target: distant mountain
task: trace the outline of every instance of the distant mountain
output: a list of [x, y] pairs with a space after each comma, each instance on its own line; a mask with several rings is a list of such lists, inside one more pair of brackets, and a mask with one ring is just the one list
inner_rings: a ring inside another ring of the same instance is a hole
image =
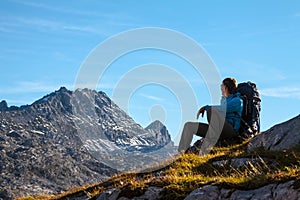
[[150, 125], [145, 128], [145, 130], [151, 133], [152, 133], [152, 137], [156, 139], [155, 140], [158, 144], [159, 145], [164, 145], [169, 143], [170, 141], [171, 143], [171, 138], [169, 133], [165, 125], [159, 121], [157, 120], [153, 122]]
[[137, 123], [114, 103], [105, 93], [87, 89], [70, 91], [63, 87], [56, 91], [47, 95], [30, 105], [18, 107], [14, 106], [9, 107], [5, 101], [0, 102], [0, 187], [15, 195], [34, 195], [42, 192], [55, 193], [72, 187], [102, 180], [120, 171], [138, 170], [163, 161], [176, 151], [167, 129], [160, 121], [153, 122], [145, 129]]

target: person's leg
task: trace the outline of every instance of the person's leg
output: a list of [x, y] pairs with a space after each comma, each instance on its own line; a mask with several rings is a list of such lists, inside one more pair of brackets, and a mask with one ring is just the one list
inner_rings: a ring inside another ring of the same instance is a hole
[[224, 116], [217, 110], [213, 108], [209, 108], [211, 109], [207, 110], [207, 120], [209, 124], [209, 127], [207, 133], [207, 137], [205, 137], [211, 141], [213, 141], [217, 142], [217, 141], [221, 135], [224, 125], [225, 121], [226, 121]]
[[206, 133], [205, 137], [201, 146], [200, 153], [202, 155], [204, 155], [210, 152], [211, 148], [217, 143], [220, 137], [222, 138], [223, 136], [223, 134], [227, 134], [227, 131], [230, 130], [230, 126], [232, 126], [227, 122], [226, 121], [224, 115], [223, 115], [217, 110], [213, 108], [212, 108], [208, 110], [207, 111], [207, 119], [209, 123], [209, 126]]
[[201, 137], [205, 137], [207, 133], [209, 125], [205, 123], [199, 123], [198, 129], [196, 135]]
[[202, 149], [205, 151], [209, 149], [215, 145], [219, 138], [227, 138], [234, 137], [236, 134], [232, 126], [226, 121], [224, 117], [220, 112], [215, 109], [209, 109], [207, 112], [207, 119], [210, 125], [210, 129], [208, 124], [196, 122], [189, 122], [185, 123], [182, 133], [181, 138], [178, 149], [178, 153], [186, 150], [190, 145], [194, 134], [201, 137], [205, 137], [206, 138], [203, 144], [204, 147], [200, 149]]
[[223, 129], [220, 137], [221, 139], [225, 139], [237, 137], [237, 133], [234, 130], [231, 124], [230, 124], [226, 121], [225, 121]]
[[[207, 119], [209, 123], [212, 127], [212, 131], [213, 129], [215, 133], [211, 134], [215, 136], [212, 137], [218, 137], [218, 136], [223, 139], [235, 137], [236, 135], [236, 134], [231, 124], [226, 121], [224, 117], [218, 110], [214, 109], [209, 109], [207, 112]], [[213, 115], [213, 121], [211, 121], [212, 114]], [[221, 131], [221, 135], [220, 133]]]
[[189, 122], [185, 123], [182, 133], [181, 138], [178, 149], [178, 152], [186, 151], [189, 147], [193, 138], [194, 133], [195, 134], [199, 136], [204, 137], [207, 131], [208, 125], [206, 124], [201, 123], [197, 122]]

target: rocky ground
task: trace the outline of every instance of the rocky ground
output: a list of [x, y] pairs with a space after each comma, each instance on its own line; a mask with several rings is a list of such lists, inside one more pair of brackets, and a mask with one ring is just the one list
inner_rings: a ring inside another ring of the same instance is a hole
[[[260, 188], [252, 190], [235, 190], [220, 188], [216, 186], [208, 185], [199, 188], [190, 193], [184, 200], [241, 200], [245, 199], [250, 200], [262, 200], [281, 199], [298, 200], [300, 196], [300, 191], [293, 188], [294, 181], [287, 181], [289, 182], [278, 184], [270, 184]], [[145, 191], [143, 195], [136, 197], [131, 198], [123, 197], [118, 198], [122, 191], [116, 188], [107, 190], [100, 195], [94, 199], [100, 200], [104, 199], [111, 200], [130, 200], [128, 199], [137, 200], [149, 200], [164, 199], [160, 193], [163, 189], [158, 187], [151, 187]], [[87, 195], [85, 199], [88, 199]]]

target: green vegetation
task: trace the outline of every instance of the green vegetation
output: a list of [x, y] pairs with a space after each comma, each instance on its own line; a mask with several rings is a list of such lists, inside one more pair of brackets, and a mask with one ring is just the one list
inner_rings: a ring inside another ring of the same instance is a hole
[[[233, 144], [222, 147], [215, 147], [210, 154], [203, 156], [192, 154], [188, 154], [180, 155], [175, 158], [173, 163], [166, 167], [157, 171], [146, 173], [127, 173], [116, 175], [107, 181], [71, 190], [56, 196], [44, 196], [19, 198], [19, 200], [40, 199], [63, 199], [66, 197], [73, 197], [85, 194], [91, 197], [95, 197], [107, 188], [112, 187], [120, 188], [123, 191], [119, 194], [129, 198], [142, 195], [150, 186], [155, 186], [163, 188], [162, 193], [164, 199], [182, 199], [192, 191], [201, 186], [209, 184], [224, 188], [235, 190], [236, 189], [255, 189], [271, 183], [278, 183], [290, 180], [296, 180], [293, 187], [300, 188], [300, 146], [282, 151], [269, 151], [261, 148], [253, 152], [246, 152], [247, 140], [241, 144]], [[247, 161], [239, 166], [234, 166], [234, 162], [238, 161], [243, 159]]]

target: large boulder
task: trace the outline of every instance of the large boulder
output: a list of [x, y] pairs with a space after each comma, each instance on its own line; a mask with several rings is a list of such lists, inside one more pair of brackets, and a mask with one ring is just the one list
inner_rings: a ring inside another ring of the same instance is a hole
[[280, 124], [274, 126], [268, 130], [262, 133], [251, 139], [248, 145], [248, 151], [251, 151], [257, 148], [262, 147], [269, 150], [279, 150], [288, 149], [295, 146], [300, 144], [300, 115], [298, 115], [298, 116]]

